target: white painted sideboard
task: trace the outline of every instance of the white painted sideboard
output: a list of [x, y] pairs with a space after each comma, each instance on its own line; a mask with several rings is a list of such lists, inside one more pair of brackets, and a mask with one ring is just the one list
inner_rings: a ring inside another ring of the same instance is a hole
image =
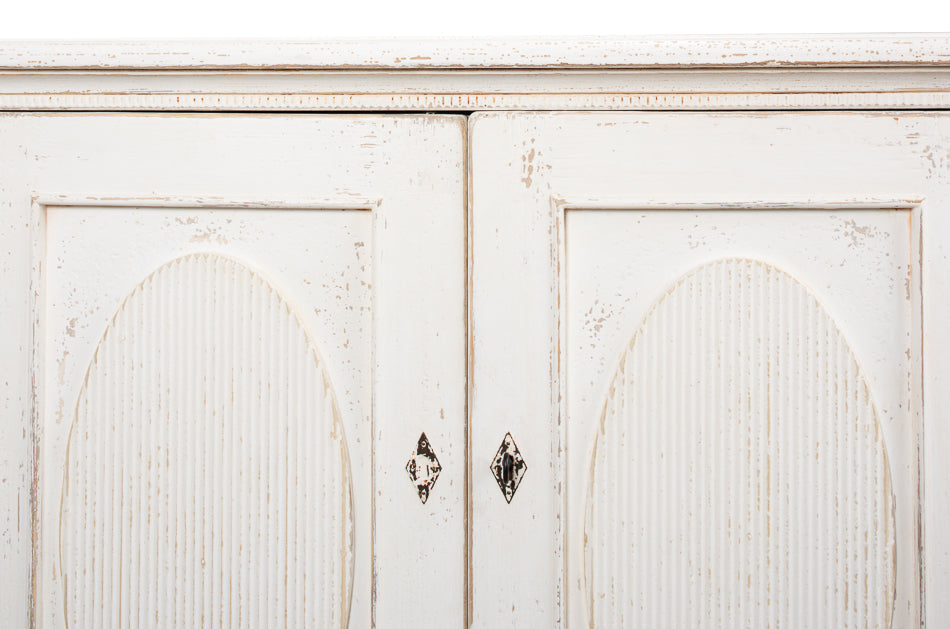
[[942, 324], [950, 299], [950, 36], [814, 37], [810, 38], [127, 43], [0, 43], [0, 309], [4, 329], [0, 366], [0, 609], [9, 627], [217, 626], [366, 627], [942, 627], [950, 623], [950, 539], [941, 533], [950, 514], [950, 339]]

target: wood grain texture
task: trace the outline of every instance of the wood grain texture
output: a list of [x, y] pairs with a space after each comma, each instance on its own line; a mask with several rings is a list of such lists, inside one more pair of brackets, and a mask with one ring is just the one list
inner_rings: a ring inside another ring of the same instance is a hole
[[592, 460], [585, 535], [589, 626], [778, 627], [889, 627], [895, 594], [894, 501], [882, 434], [869, 387], [838, 327], [805, 286], [773, 265], [747, 259], [726, 259], [704, 265], [680, 279], [654, 305], [622, 354], [606, 400]]
[[67, 448], [59, 543], [67, 627], [185, 626], [346, 626], [352, 585], [353, 531], [349, 462], [334, 391], [312, 339], [307, 335], [294, 308], [258, 273], [221, 255], [188, 255], [157, 269], [124, 301], [98, 345], [79, 398]]

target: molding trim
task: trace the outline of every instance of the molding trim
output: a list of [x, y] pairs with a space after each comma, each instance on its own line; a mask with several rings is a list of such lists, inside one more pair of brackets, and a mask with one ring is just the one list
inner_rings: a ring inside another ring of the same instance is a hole
[[831, 36], [681, 37], [511, 38], [336, 39], [313, 42], [211, 41], [67, 42], [0, 42], [0, 69], [56, 69], [63, 70], [110, 69], [334, 69], [539, 68], [752, 67], [887, 65], [950, 65], [950, 38], [945, 34], [845, 35]]
[[889, 92], [817, 93], [717, 93], [695, 94], [673, 93], [649, 94], [399, 94], [216, 94], [212, 93], [156, 94], [0, 94], [0, 110], [15, 111], [256, 111], [281, 112], [356, 111], [424, 111], [428, 112], [514, 110], [623, 110], [698, 111], [747, 110], [927, 110], [950, 109], [950, 91], [914, 92]]
[[774, 38], [522, 40], [372, 40], [307, 43], [254, 42], [24, 43], [0, 42], [0, 111], [293, 111], [377, 111], [466, 112], [492, 110], [869, 110], [950, 110], [950, 35], [931, 36]]

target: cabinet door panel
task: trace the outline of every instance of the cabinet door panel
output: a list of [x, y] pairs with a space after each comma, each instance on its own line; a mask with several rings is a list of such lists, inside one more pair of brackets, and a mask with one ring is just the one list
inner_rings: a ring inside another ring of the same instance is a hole
[[[35, 449], [34, 615], [39, 626], [370, 626], [374, 621], [403, 627], [416, 615], [403, 601], [431, 598], [426, 613], [446, 627], [460, 623], [464, 607], [464, 122], [457, 116], [9, 116], [1, 119], [4, 211], [20, 225], [3, 236], [15, 258], [3, 289], [35, 296], [35, 319], [8, 296], [12, 324], [34, 343], [4, 357], [4, 374], [34, 373], [35, 410], [6, 448], [20, 458], [28, 479], [30, 442]], [[443, 468], [424, 504], [405, 468], [424, 431]], [[5, 554], [10, 570], [29, 582], [29, 563]], [[12, 610], [27, 602], [26, 591], [1, 594]]]
[[[924, 435], [922, 379], [939, 373], [940, 364], [924, 371], [922, 303], [940, 303], [933, 249], [946, 222], [939, 210], [948, 197], [945, 172], [935, 166], [932, 145], [945, 145], [949, 128], [944, 117], [822, 114], [485, 114], [472, 123], [472, 459], [490, 461], [503, 435], [510, 431], [529, 466], [510, 505], [489, 474], [473, 474], [473, 592], [476, 625], [675, 626], [910, 626], [919, 618], [921, 475], [920, 445], [939, 438], [940, 426]], [[946, 566], [934, 561], [928, 578], [937, 579]], [[940, 540], [930, 540], [926, 556], [939, 552]]]

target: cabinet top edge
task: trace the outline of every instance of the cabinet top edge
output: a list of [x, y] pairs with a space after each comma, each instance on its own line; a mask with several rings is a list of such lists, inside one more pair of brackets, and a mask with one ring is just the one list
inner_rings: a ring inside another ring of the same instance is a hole
[[173, 40], [111, 41], [0, 41], [0, 70], [61, 70], [65, 71], [128, 70], [482, 70], [500, 69], [551, 70], [590, 69], [847, 67], [862, 66], [950, 66], [950, 34], [866, 34], [790, 36], [726, 36], [545, 38], [330, 39], [310, 42], [298, 41]]

